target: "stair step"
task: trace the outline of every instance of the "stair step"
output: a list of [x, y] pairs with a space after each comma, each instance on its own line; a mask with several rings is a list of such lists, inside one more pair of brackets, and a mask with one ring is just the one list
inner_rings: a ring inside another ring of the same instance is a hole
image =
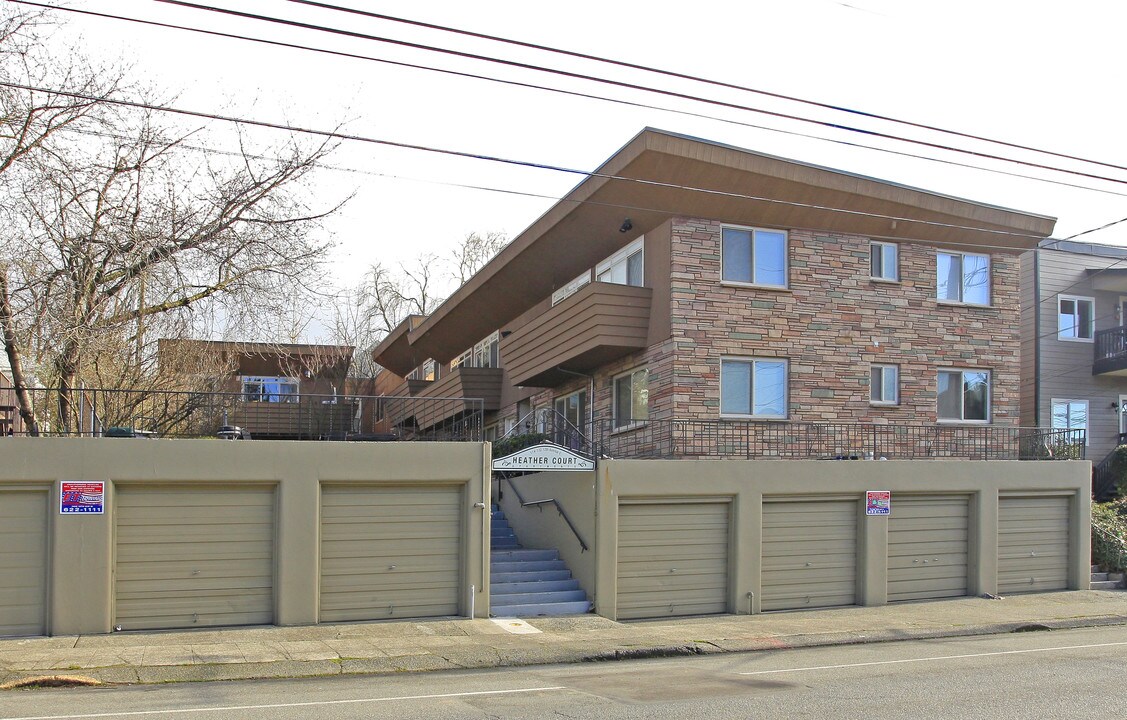
[[565, 591], [576, 590], [580, 588], [578, 579], [572, 579], [523, 582], [492, 582], [490, 588], [491, 596], [507, 595], [524, 593]]
[[1095, 573], [1099, 572], [1101, 569], [1099, 565], [1092, 565], [1090, 571], [1090, 572]]
[[511, 527], [506, 518], [502, 517], [504, 516], [498, 517], [494, 516], [491, 521], [491, 527], [495, 529], [500, 528], [509, 528]]
[[490, 563], [491, 572], [503, 573], [510, 572], [523, 572], [567, 570], [566, 564], [563, 560], [555, 559], [553, 560], [534, 560], [494, 561]]
[[494, 553], [491, 557], [491, 563], [504, 562], [551, 560], [559, 560], [559, 555], [558, 550], [552, 549], [544, 549], [522, 548], [518, 550], [512, 550], [501, 553]]
[[586, 593], [581, 588], [576, 590], [501, 594], [493, 605], [496, 606], [507, 607], [515, 605], [525, 605], [587, 601]]
[[584, 600], [580, 601], [553, 603], [544, 603], [517, 605], [493, 606], [492, 613], [495, 617], [528, 617], [584, 614], [590, 612], [590, 603]]
[[1090, 578], [1092, 582], [1101, 582], [1110, 580], [1109, 573], [1105, 572], [1092, 572]]
[[1108, 573], [1108, 579], [1114, 581], [1123, 582], [1125, 578], [1125, 573]]
[[491, 573], [491, 580], [496, 583], [552, 581], [557, 580], [566, 580], [571, 579], [571, 574], [569, 570], [562, 570], [541, 571], [529, 572], [511, 572]]
[[510, 540], [503, 540], [491, 542], [491, 551], [506, 551], [520, 549], [519, 545], [516, 541]]
[[1122, 589], [1122, 581], [1113, 581], [1108, 580], [1104, 581], [1090, 582], [1090, 589], [1095, 590], [1105, 590]]

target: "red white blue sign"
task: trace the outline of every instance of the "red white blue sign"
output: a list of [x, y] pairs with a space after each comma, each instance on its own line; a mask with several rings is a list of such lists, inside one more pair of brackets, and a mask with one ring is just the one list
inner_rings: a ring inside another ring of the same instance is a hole
[[60, 514], [104, 514], [105, 486], [103, 481], [78, 482], [73, 481], [62, 481], [60, 496]]
[[887, 516], [891, 514], [891, 495], [890, 491], [877, 491], [871, 490], [866, 492], [866, 514], [869, 516]]

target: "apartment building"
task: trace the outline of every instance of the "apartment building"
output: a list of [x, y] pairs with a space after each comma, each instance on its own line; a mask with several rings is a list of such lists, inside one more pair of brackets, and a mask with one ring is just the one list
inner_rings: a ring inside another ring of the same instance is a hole
[[[490, 437], [504, 435], [539, 409], [589, 432], [622, 436], [662, 421], [698, 421], [716, 424], [853, 423], [884, 425], [1018, 426], [1020, 405], [1019, 255], [1050, 234], [1056, 220], [670, 133], [646, 128], [519, 236], [430, 316], [410, 318], [372, 351], [375, 361], [406, 380], [396, 392], [418, 396], [482, 398]], [[432, 415], [426, 422], [450, 422]]]
[[1086, 429], [1089, 456], [1097, 466], [1127, 434], [1127, 248], [1062, 240], [1045, 240], [1038, 250], [1022, 255], [1021, 278], [1022, 316], [1022, 424], [1040, 424], [1057, 428]]

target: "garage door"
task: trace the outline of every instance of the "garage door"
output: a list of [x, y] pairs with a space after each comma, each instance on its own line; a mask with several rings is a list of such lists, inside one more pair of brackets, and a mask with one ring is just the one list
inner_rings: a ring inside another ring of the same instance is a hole
[[46, 492], [2, 491], [0, 495], [0, 578], [4, 578], [0, 585], [0, 636], [44, 635], [46, 631], [46, 591], [48, 496]]
[[456, 615], [459, 610], [463, 491], [462, 486], [416, 487], [325, 486], [322, 495], [320, 620], [325, 622]]
[[116, 494], [116, 534], [115, 623], [127, 630], [265, 624], [273, 622], [274, 530], [275, 504], [273, 486], [186, 486], [118, 487]]
[[968, 554], [969, 498], [965, 496], [898, 497], [894, 495], [889, 519], [888, 542], [888, 602], [966, 596], [968, 588]]
[[1066, 497], [1000, 497], [999, 502], [998, 577], [998, 592], [1005, 593], [1036, 592], [1068, 589], [1070, 500]]
[[770, 501], [765, 499], [763, 508], [761, 582], [762, 592], [761, 609], [765, 611], [850, 605], [856, 603], [857, 545], [859, 503], [855, 500], [800, 502], [796, 501]]
[[617, 569], [617, 618], [622, 619], [721, 613], [727, 611], [729, 519], [729, 503], [671, 503], [667, 504], [620, 504]]

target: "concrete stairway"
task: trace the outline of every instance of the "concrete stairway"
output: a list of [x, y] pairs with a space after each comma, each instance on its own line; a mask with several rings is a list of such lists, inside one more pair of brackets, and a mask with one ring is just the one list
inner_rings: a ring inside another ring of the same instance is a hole
[[496, 617], [526, 617], [582, 614], [590, 611], [591, 605], [585, 593], [555, 549], [528, 549], [522, 548], [502, 511], [494, 507], [492, 515], [491, 554], [491, 614]]
[[1113, 573], [1101, 572], [1099, 566], [1093, 565], [1091, 568], [1091, 574], [1090, 589], [1095, 590], [1100, 590], [1121, 589], [1125, 587], [1125, 577], [1123, 573]]
[[1092, 583], [1089, 587], [1094, 590], [1116, 590], [1127, 587], [1122, 572], [1100, 572], [1100, 566], [1092, 565]]

